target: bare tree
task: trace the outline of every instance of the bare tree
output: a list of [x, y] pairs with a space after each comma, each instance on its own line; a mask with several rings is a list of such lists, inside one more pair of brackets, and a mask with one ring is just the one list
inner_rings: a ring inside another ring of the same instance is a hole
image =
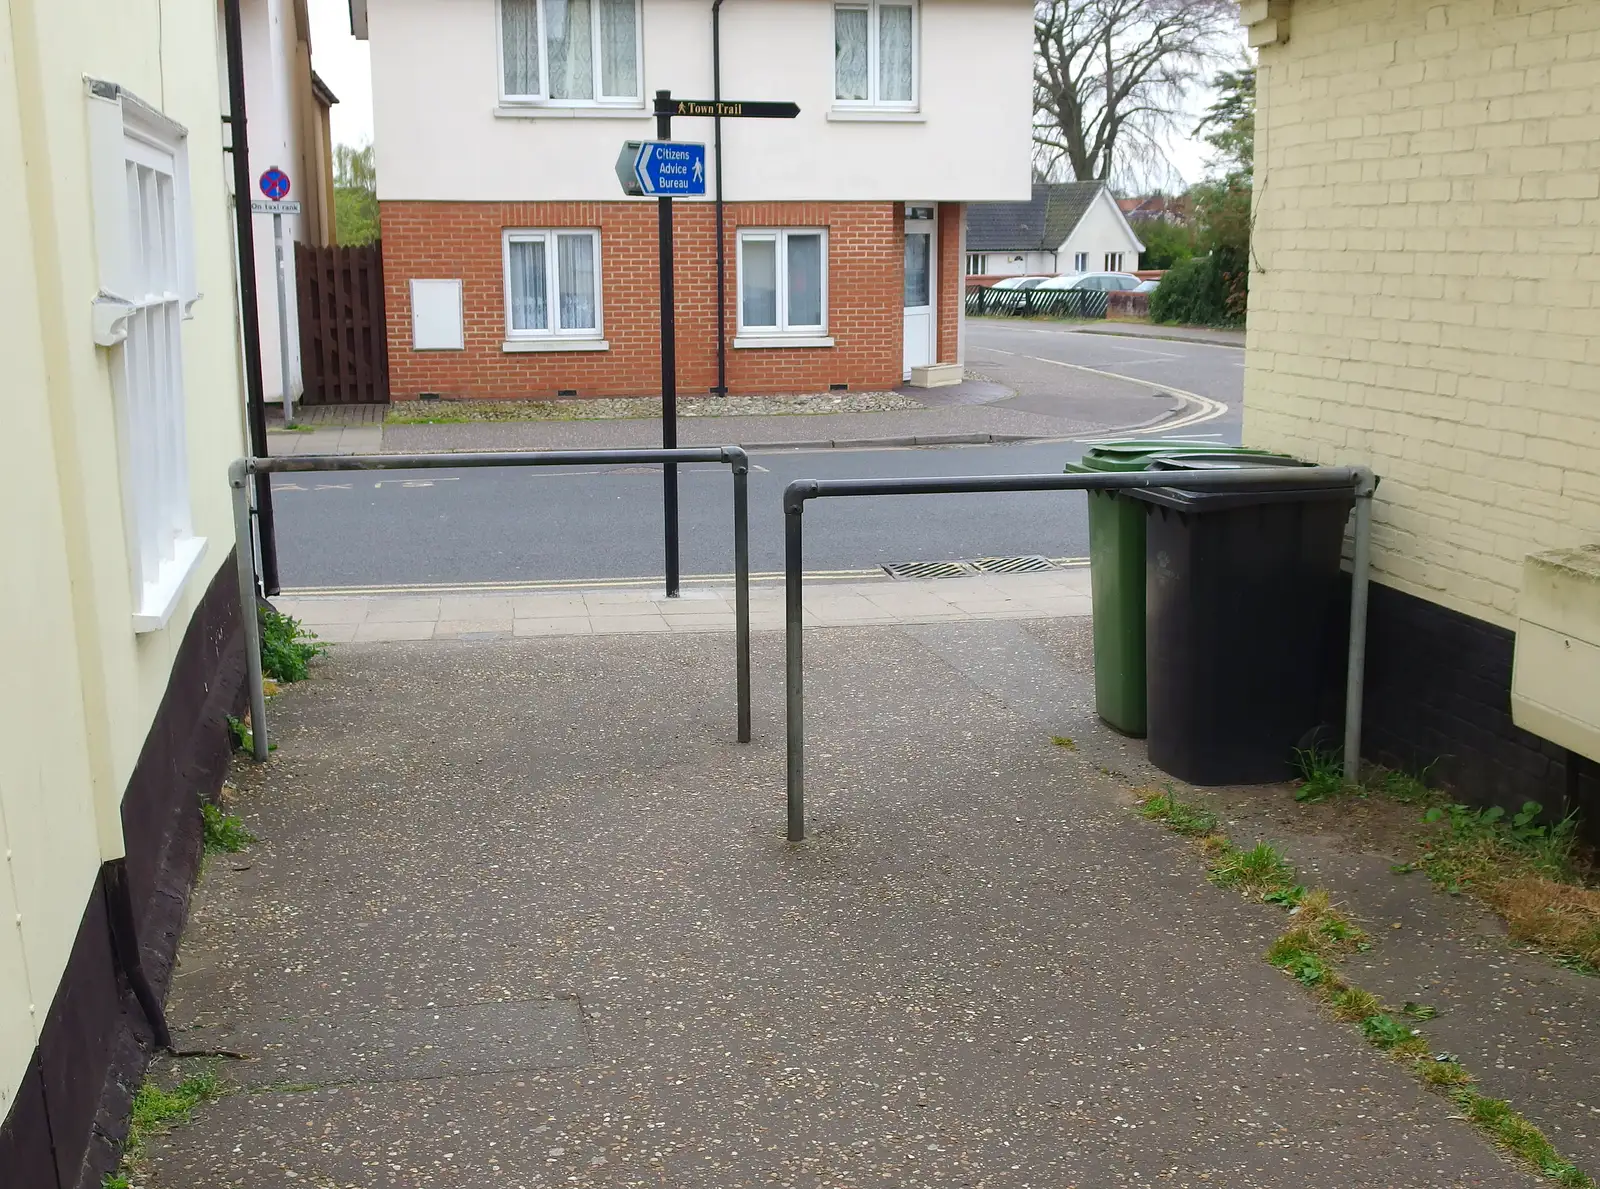
[[1160, 144], [1181, 118], [1189, 88], [1204, 79], [1208, 63], [1225, 50], [1227, 35], [1237, 22], [1237, 6], [1230, 0], [1035, 0], [1035, 141], [1038, 168], [1049, 177], [1067, 168], [1077, 180], [1109, 180], [1114, 176], [1142, 180], [1169, 170]]

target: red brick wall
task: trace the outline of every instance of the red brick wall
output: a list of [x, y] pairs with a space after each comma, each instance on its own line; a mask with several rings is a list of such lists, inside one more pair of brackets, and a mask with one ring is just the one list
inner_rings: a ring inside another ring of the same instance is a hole
[[959, 353], [959, 325], [964, 292], [964, 261], [961, 254], [961, 238], [964, 216], [964, 204], [943, 202], [938, 209], [938, 260], [937, 271], [939, 291], [937, 342], [937, 361], [944, 363], [956, 363]]
[[[469, 398], [548, 398], [570, 388], [585, 396], [659, 394], [657, 210], [654, 203], [474, 203], [385, 201], [381, 209], [392, 397], [411, 399], [424, 391]], [[840, 382], [855, 390], [892, 388], [901, 382], [903, 354], [903, 207], [892, 203], [729, 203], [726, 208], [728, 380], [732, 392], [823, 391]], [[601, 230], [603, 331], [611, 350], [599, 352], [504, 353], [505, 314], [501, 235], [505, 227], [589, 226]], [[828, 228], [828, 326], [833, 348], [734, 349], [737, 324], [736, 235], [739, 227], [823, 226]], [[711, 204], [683, 202], [676, 205], [675, 236], [678, 383], [680, 394], [704, 393], [716, 384], [715, 212]], [[459, 277], [463, 282], [465, 351], [412, 351], [409, 280]], [[942, 228], [941, 293], [959, 294], [957, 240]], [[954, 358], [953, 325], [948, 352], [941, 311], [940, 358]]]

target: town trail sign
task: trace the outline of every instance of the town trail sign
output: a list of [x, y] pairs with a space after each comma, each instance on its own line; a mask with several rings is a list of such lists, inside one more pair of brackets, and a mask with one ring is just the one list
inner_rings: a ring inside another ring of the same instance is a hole
[[703, 144], [655, 141], [625, 143], [616, 163], [616, 172], [626, 194], [635, 196], [660, 197], [703, 197], [706, 193], [706, 150]]

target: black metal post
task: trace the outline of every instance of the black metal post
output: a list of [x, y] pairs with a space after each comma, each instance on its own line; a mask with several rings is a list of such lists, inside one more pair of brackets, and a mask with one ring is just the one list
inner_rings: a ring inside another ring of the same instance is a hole
[[[805, 837], [804, 812], [804, 724], [802, 600], [803, 546], [802, 541], [804, 494], [792, 500], [785, 492], [785, 626], [786, 665], [787, 773], [787, 840], [800, 843]], [[793, 491], [804, 481], [798, 481], [789, 488]]]
[[[246, 105], [240, 0], [223, 0], [230, 112], [229, 120], [234, 186], [235, 213], [248, 429], [251, 452], [260, 458], [268, 455], [252, 214], [249, 195], [252, 182], [248, 156]], [[280, 590], [270, 476], [256, 475], [254, 483], [257, 534], [261, 558], [263, 594], [273, 596]]]
[[[726, 278], [725, 217], [723, 191], [722, 119], [719, 106], [718, 114], [714, 116], [715, 230], [716, 238], [717, 306], [717, 378], [716, 395], [723, 398], [728, 394], [726, 368]], [[722, 98], [720, 79], [720, 8], [724, 0], [713, 0], [712, 17], [713, 65], [713, 98], [719, 105]]]
[[[660, 318], [662, 385], [662, 449], [675, 449], [677, 444], [677, 384], [676, 380], [673, 245], [673, 208], [670, 196], [660, 196], [658, 200], [658, 236], [660, 279]], [[663, 498], [665, 549], [665, 591], [668, 598], [678, 598], [680, 583], [678, 477], [676, 464], [669, 462], [663, 465]], [[666, 90], [656, 91], [657, 134], [663, 141], [671, 138], [671, 92]]]
[[749, 593], [748, 474], [748, 461], [742, 452], [732, 460], [735, 562], [736, 671], [736, 683], [738, 706], [738, 741], [747, 744], [751, 739], [751, 697]]

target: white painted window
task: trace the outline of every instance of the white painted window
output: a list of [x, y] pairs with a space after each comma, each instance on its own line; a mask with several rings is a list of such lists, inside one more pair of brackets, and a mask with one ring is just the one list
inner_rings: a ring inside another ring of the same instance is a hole
[[835, 5], [835, 98], [840, 106], [874, 106], [910, 109], [916, 107], [919, 85], [918, 4], [892, 0], [856, 0]]
[[967, 275], [985, 275], [985, 266], [986, 258], [984, 254], [967, 254]]
[[502, 100], [510, 102], [539, 102], [565, 106], [606, 105], [639, 106], [642, 102], [642, 50], [640, 0], [498, 0]]
[[95, 247], [101, 286], [92, 308], [95, 341], [109, 350], [116, 414], [123, 518], [133, 608], [132, 627], [139, 633], [164, 628], [205, 548], [205, 539], [194, 536], [191, 512], [181, 325], [195, 301], [186, 130], [115, 84], [89, 80], [87, 84]]
[[542, 339], [597, 339], [601, 338], [600, 232], [587, 229], [519, 229], [505, 231], [503, 245], [506, 311], [506, 333], [508, 341]]
[[768, 335], [824, 336], [827, 332], [827, 232], [822, 229], [740, 230], [738, 244], [739, 322], [741, 333]]
[[1105, 254], [1104, 261], [1104, 271], [1111, 272], [1118, 272], [1122, 271], [1123, 259], [1123, 253], [1117, 252]]
[[1086, 252], [1079, 252], [1074, 255], [1073, 271], [1079, 273], [1083, 273], [1088, 271], [1089, 254]]

